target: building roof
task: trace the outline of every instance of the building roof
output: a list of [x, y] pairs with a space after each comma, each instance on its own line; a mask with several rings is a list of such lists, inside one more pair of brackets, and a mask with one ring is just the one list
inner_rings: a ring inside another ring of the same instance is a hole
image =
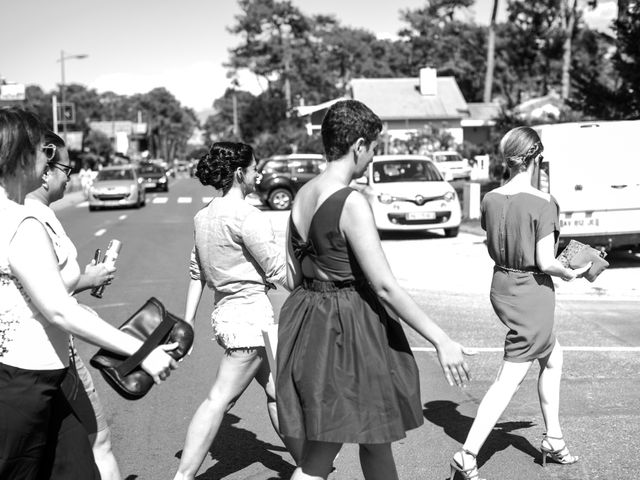
[[424, 96], [420, 94], [419, 78], [385, 78], [369, 79], [359, 78], [351, 80], [352, 95], [354, 99], [361, 101], [369, 107], [383, 120], [412, 119], [461, 119], [469, 116], [467, 103], [456, 82], [454, 77], [437, 77], [437, 94], [432, 96]]
[[463, 127], [467, 127], [490, 126], [495, 125], [495, 120], [500, 116], [501, 110], [501, 105], [494, 103], [468, 103], [469, 117], [462, 120], [461, 124]]

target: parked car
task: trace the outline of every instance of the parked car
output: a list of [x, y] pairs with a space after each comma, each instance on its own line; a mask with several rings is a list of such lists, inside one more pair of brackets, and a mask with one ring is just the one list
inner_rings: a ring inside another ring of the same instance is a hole
[[138, 208], [145, 205], [146, 201], [145, 190], [142, 179], [138, 174], [136, 168], [131, 165], [114, 166], [106, 167], [99, 171], [89, 191], [88, 199], [89, 201], [89, 210], [95, 210], [99, 208], [126, 206], [134, 207]]
[[149, 164], [141, 164], [138, 169], [139, 176], [142, 178], [145, 190], [158, 190], [168, 192], [169, 186], [168, 176], [166, 170], [161, 166], [148, 163]]
[[290, 208], [296, 193], [304, 184], [325, 169], [325, 162], [323, 156], [318, 154], [291, 154], [289, 155], [278, 155], [261, 160], [257, 166], [258, 176], [256, 183], [256, 192], [264, 204], [275, 210], [285, 210]]
[[367, 169], [364, 176], [352, 182], [352, 186], [361, 192], [371, 205], [377, 229], [382, 231], [405, 230], [423, 230], [444, 229], [445, 237], [454, 237], [458, 235], [461, 218], [461, 207], [454, 188], [445, 180], [429, 157], [414, 155], [382, 155], [374, 157]]
[[471, 171], [472, 169], [467, 160], [462, 157], [457, 151], [436, 151], [427, 155], [433, 161], [445, 180], [450, 181], [461, 179], [469, 180], [471, 177]]

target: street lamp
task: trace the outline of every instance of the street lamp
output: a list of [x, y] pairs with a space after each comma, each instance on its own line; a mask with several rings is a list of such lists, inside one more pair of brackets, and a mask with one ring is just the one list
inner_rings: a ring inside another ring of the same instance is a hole
[[[89, 55], [85, 54], [65, 55], [65, 51], [61, 50], [60, 57], [58, 61], [61, 66], [61, 83], [60, 87], [61, 101], [64, 109], [66, 99], [65, 94], [65, 60], [72, 59], [85, 59]], [[65, 142], [67, 141], [66, 134], [66, 121], [62, 121], [63, 131], [63, 138]]]

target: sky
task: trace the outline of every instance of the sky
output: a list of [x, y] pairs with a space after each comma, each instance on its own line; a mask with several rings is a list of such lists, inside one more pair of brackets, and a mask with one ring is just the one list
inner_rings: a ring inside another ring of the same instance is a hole
[[[235, 0], [63, 0], [4, 0], [2, 8], [3, 21], [0, 30], [0, 77], [12, 82], [38, 85], [49, 92], [61, 82], [61, 66], [59, 60], [63, 50], [65, 57], [81, 54], [89, 55], [83, 59], [68, 58], [64, 63], [66, 83], [79, 83], [102, 92], [111, 90], [119, 94], [143, 93], [160, 86], [167, 88], [181, 103], [198, 111], [210, 108], [214, 100], [222, 95], [230, 83], [224, 63], [229, 59], [228, 50], [240, 44], [240, 38], [227, 32], [239, 10]], [[380, 37], [391, 38], [403, 25], [399, 17], [400, 10], [420, 8], [425, 0], [291, 0], [305, 14], [333, 14], [345, 25], [368, 29]], [[586, 19], [593, 28], [604, 30], [616, 14], [616, 0], [600, 0], [598, 9], [587, 14]], [[488, 23], [493, 0], [478, 0], [468, 15], [481, 24]], [[261, 88], [260, 81], [247, 72], [240, 79], [243, 88], [258, 93]], [[506, 0], [501, 0], [499, 18], [504, 18]]]

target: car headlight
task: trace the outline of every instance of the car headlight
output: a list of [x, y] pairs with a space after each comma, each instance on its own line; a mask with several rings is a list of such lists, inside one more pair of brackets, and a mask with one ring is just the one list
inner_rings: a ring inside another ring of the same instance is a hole
[[382, 193], [383, 194], [378, 195], [378, 199], [381, 203], [385, 204], [389, 204], [393, 202], [395, 200], [394, 199], [391, 195]]
[[444, 200], [448, 202], [450, 202], [454, 201], [456, 196], [455, 192], [446, 192], [444, 196]]
[[161, 183], [166, 183], [167, 179], [166, 177], [162, 177], [158, 179], [158, 182]]

